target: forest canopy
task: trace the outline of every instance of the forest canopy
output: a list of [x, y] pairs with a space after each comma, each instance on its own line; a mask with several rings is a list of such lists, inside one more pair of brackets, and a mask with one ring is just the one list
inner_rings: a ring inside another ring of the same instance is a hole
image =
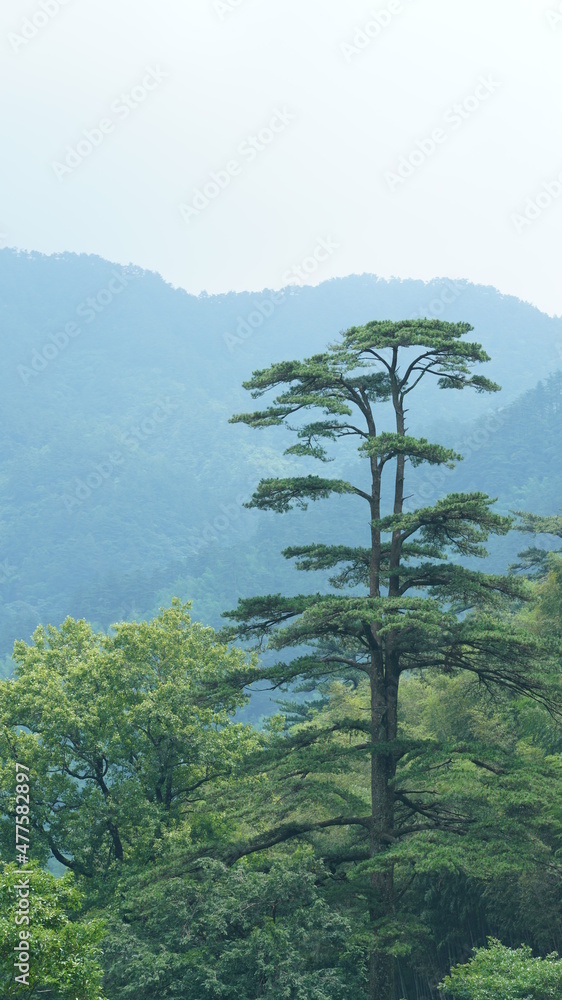
[[[107, 631], [78, 618], [36, 628], [31, 639], [14, 643], [14, 675], [0, 683], [0, 844], [5, 898], [20, 871], [38, 872], [32, 941], [42, 941], [42, 964], [34, 966], [34, 992], [55, 981], [61, 1000], [80, 988], [85, 999], [102, 989], [107, 1000], [220, 997], [395, 1000], [425, 996], [488, 1000], [489, 982], [520, 996], [546, 997], [561, 981], [557, 953], [562, 939], [559, 787], [562, 762], [560, 675], [560, 515], [498, 510], [495, 498], [476, 488], [424, 496], [415, 477], [425, 468], [449, 471], [462, 459], [458, 449], [409, 430], [420, 385], [429, 380], [444, 391], [496, 393], [500, 387], [479, 370], [490, 360], [468, 324], [416, 319], [354, 325], [320, 353], [258, 369], [244, 385], [260, 408], [234, 415], [231, 422], [260, 430], [285, 446], [277, 477], [267, 474], [256, 484], [246, 506], [288, 518], [287, 570], [276, 592], [241, 596], [220, 631], [193, 620], [190, 605], [177, 597], [149, 620], [115, 622]], [[514, 529], [521, 555], [510, 573], [479, 568], [490, 538], [503, 539]], [[51, 934], [58, 929], [78, 952], [77, 966], [57, 981]], [[260, 725], [242, 720], [256, 682], [279, 702]], [[16, 924], [0, 925], [4, 977]], [[25, 814], [30, 836], [14, 851], [14, 823]], [[298, 591], [296, 571], [320, 580]], [[323, 504], [335, 507], [331, 522], [316, 514]], [[17, 766], [29, 772], [29, 784], [16, 784]], [[313, 531], [303, 542], [300, 526], [306, 521]], [[30, 798], [26, 813], [17, 796]]]

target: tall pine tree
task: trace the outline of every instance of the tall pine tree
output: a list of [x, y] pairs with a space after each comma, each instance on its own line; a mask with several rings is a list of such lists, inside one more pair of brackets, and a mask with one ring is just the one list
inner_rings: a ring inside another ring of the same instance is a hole
[[[401, 839], [423, 830], [458, 830], [462, 821], [419, 790], [401, 789], [396, 768], [411, 748], [396, 735], [400, 676], [407, 670], [470, 671], [486, 683], [544, 698], [538, 640], [515, 627], [508, 614], [513, 601], [525, 597], [529, 585], [521, 579], [479, 573], [447, 558], [486, 556], [484, 545], [490, 534], [503, 535], [511, 528], [511, 520], [494, 512], [492, 499], [480, 492], [447, 495], [431, 506], [405, 511], [407, 466], [452, 465], [459, 457], [452, 450], [409, 435], [405, 419], [410, 394], [422, 381], [435, 380], [440, 388], [494, 393], [500, 387], [471, 369], [489, 358], [480, 345], [464, 339], [472, 328], [466, 323], [453, 324], [427, 320], [376, 321], [348, 330], [322, 353], [305, 360], [280, 362], [255, 373], [245, 385], [255, 399], [276, 391], [275, 399], [264, 409], [231, 418], [257, 429], [284, 424], [298, 439], [285, 453], [329, 462], [328, 446], [355, 438], [369, 473], [360, 483], [314, 475], [262, 480], [247, 506], [281, 513], [336, 494], [350, 496], [352, 516], [365, 526], [365, 547], [317, 544], [289, 547], [284, 553], [301, 571], [333, 570], [331, 592], [292, 596], [277, 594], [244, 599], [227, 615], [235, 624], [225, 632], [231, 638], [254, 639], [274, 650], [297, 648], [297, 652], [261, 672], [277, 686], [306, 681], [311, 686], [329, 678], [368, 679], [371, 711], [363, 724], [364, 742], [354, 748], [368, 756], [370, 767], [370, 807], [366, 815], [335, 815], [319, 822], [287, 823], [260, 836], [239, 853], [257, 850], [309, 831], [346, 826], [364, 834], [368, 874], [368, 902], [371, 930], [369, 960], [369, 1000], [394, 1000], [394, 969], [389, 941], [395, 904], [393, 866], [389, 849]], [[387, 478], [391, 480], [392, 501], [387, 510], [383, 503]], [[393, 431], [380, 430], [390, 411]], [[348, 727], [357, 732], [356, 719]]]

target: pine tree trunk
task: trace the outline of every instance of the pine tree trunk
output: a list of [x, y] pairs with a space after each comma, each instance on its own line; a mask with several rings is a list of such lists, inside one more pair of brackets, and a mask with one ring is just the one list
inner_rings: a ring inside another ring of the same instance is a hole
[[[373, 926], [373, 947], [369, 957], [369, 1000], [394, 1000], [394, 958], [382, 950], [377, 925], [393, 917], [394, 911], [394, 888], [393, 869], [382, 872], [372, 872], [370, 876], [371, 901], [370, 910], [370, 919]], [[395, 765], [393, 755], [380, 749], [371, 753], [371, 812], [370, 857], [375, 858], [388, 847], [389, 840], [394, 828], [394, 800], [391, 782], [394, 775]], [[371, 676], [371, 739], [374, 744], [381, 745], [394, 738], [396, 721], [395, 700], [392, 689], [387, 694], [382, 656], [375, 656], [373, 660]]]
[[392, 956], [378, 952], [374, 950], [370, 953], [369, 964], [369, 1000], [394, 1000], [395, 996], [394, 969], [394, 960]]

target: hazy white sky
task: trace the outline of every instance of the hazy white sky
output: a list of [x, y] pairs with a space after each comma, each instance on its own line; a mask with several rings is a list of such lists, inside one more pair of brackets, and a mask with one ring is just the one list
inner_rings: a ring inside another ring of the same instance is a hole
[[0, 29], [2, 88], [0, 242], [43, 252], [86, 252], [158, 271], [170, 282], [195, 293], [283, 286], [288, 279], [316, 283], [336, 275], [370, 272], [383, 276], [467, 278], [533, 302], [546, 312], [562, 314], [561, 247], [562, 225], [562, 2], [555, 0], [279, 0], [1, 0]]

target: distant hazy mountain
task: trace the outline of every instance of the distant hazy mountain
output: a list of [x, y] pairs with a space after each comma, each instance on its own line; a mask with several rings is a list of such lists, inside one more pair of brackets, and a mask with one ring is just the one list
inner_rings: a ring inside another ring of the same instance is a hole
[[[66, 614], [86, 616], [102, 626], [117, 618], [149, 613], [175, 592], [194, 598], [196, 615], [216, 622], [221, 609], [232, 605], [238, 594], [295, 585], [293, 570], [275, 555], [293, 530], [310, 534], [339, 531], [339, 506], [315, 510], [314, 525], [306, 514], [282, 518], [241, 510], [241, 502], [261, 475], [289, 468], [280, 431], [259, 434], [227, 423], [230, 414], [252, 404], [240, 383], [255, 369], [283, 358], [304, 356], [324, 348], [344, 328], [378, 318], [396, 319], [420, 315], [469, 323], [493, 360], [481, 372], [501, 383], [504, 391], [492, 397], [430, 390], [412, 400], [411, 427], [417, 432], [464, 447], [476, 420], [489, 427], [463, 467], [442, 482], [417, 480], [421, 491], [446, 492], [466, 479], [501, 497], [504, 504], [534, 500], [542, 508], [559, 508], [560, 474], [552, 452], [554, 428], [559, 428], [559, 381], [534, 390], [537, 383], [562, 365], [562, 322], [494, 289], [438, 279], [432, 282], [384, 280], [368, 275], [333, 280], [314, 288], [294, 286], [283, 291], [195, 297], [169, 286], [157, 275], [85, 255], [44, 256], [0, 250], [1, 417], [0, 526], [0, 656], [10, 651], [14, 637], [26, 637], [39, 621], [59, 622]], [[494, 420], [485, 414], [499, 408], [503, 416]], [[358, 531], [346, 514], [346, 532]]]

